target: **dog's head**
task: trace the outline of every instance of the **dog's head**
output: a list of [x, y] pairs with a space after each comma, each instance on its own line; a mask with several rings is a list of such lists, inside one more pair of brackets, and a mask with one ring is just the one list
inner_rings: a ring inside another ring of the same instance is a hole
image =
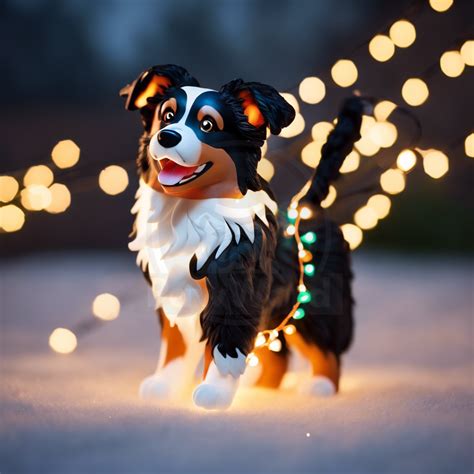
[[182, 68], [174, 65], [153, 66], [143, 73], [131, 84], [121, 90], [121, 95], [126, 97], [126, 110], [140, 110], [146, 138], [142, 143], [142, 154], [147, 154], [151, 173], [156, 173], [158, 184], [165, 193], [176, 196], [190, 198], [225, 197], [239, 197], [249, 190], [261, 190], [261, 182], [256, 170], [268, 127], [273, 134], [277, 134], [294, 120], [295, 111], [274, 88], [264, 84], [234, 80], [226, 84], [218, 91], [199, 87], [198, 81]]

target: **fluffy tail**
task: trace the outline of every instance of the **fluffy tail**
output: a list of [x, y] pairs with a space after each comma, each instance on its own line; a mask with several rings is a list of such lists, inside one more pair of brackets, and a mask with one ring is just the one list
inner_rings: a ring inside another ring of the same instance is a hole
[[312, 179], [310, 188], [300, 202], [300, 205], [308, 205], [312, 207], [319, 207], [321, 202], [327, 197], [330, 183], [338, 177], [340, 169], [346, 157], [352, 150], [355, 142], [360, 139], [360, 129], [363, 115], [371, 105], [369, 100], [354, 96], [345, 100], [338, 116], [337, 123], [333, 131], [329, 135], [327, 141], [321, 151], [321, 159], [316, 169]]

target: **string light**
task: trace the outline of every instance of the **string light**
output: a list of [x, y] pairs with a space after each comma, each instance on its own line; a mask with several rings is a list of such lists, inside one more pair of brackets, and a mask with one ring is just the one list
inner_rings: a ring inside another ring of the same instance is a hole
[[268, 159], [264, 158], [262, 158], [259, 162], [258, 164], [257, 171], [261, 177], [262, 177], [268, 182], [271, 180], [274, 175], [275, 170], [273, 165]]
[[456, 51], [447, 51], [441, 56], [440, 61], [440, 67], [443, 73], [447, 76], [453, 78], [460, 76], [464, 70], [465, 64], [460, 52]]
[[346, 59], [342, 59], [335, 63], [331, 70], [331, 75], [333, 80], [338, 86], [343, 87], [348, 87], [352, 85], [357, 81], [358, 75], [358, 71], [356, 66], [353, 61]]
[[0, 202], [7, 203], [14, 199], [19, 189], [19, 185], [16, 179], [10, 176], [0, 176]]
[[349, 173], [355, 171], [359, 167], [360, 161], [360, 157], [359, 153], [355, 150], [353, 150], [347, 156], [344, 161], [343, 164], [340, 169], [340, 173], [344, 174]]
[[424, 81], [418, 78], [409, 78], [404, 84], [402, 88], [402, 97], [409, 105], [414, 106], [420, 106], [428, 99], [429, 95], [429, 91], [428, 87]]
[[57, 143], [53, 149], [51, 154], [53, 162], [57, 165], [56, 166], [62, 169], [69, 168], [75, 165], [79, 160], [80, 154], [80, 150], [78, 146], [71, 140], [62, 140]]
[[296, 327], [294, 325], [290, 324], [284, 328], [284, 333], [288, 335], [292, 335], [296, 333]]
[[271, 351], [276, 352], [280, 352], [282, 348], [282, 344], [280, 340], [279, 339], [275, 339], [270, 343], [268, 347]]
[[397, 108], [396, 104], [390, 101], [386, 100], [379, 102], [375, 105], [374, 110], [374, 115], [376, 120], [382, 122], [387, 120], [393, 111]]
[[351, 224], [345, 224], [339, 227], [343, 234], [344, 239], [348, 242], [351, 250], [356, 249], [361, 243], [363, 238], [363, 234], [361, 229], [357, 225]]
[[368, 138], [379, 147], [388, 148], [394, 144], [397, 139], [398, 134], [397, 129], [395, 125], [389, 122], [376, 122], [370, 129], [368, 134]]
[[49, 189], [51, 196], [51, 203], [45, 207], [45, 210], [50, 213], [55, 214], [63, 212], [70, 206], [71, 202], [71, 195], [69, 189], [65, 185], [58, 183], [54, 183]]
[[111, 195], [115, 195], [119, 194], [124, 191], [127, 187], [129, 183], [128, 175], [125, 169], [119, 166], [115, 165], [110, 165], [101, 171], [99, 178], [99, 185], [102, 190], [107, 194]]
[[312, 264], [306, 264], [304, 267], [304, 273], [309, 276], [313, 276], [315, 272], [315, 266]]
[[390, 29], [389, 34], [390, 38], [394, 44], [398, 47], [402, 48], [406, 48], [412, 45], [416, 39], [416, 30], [413, 24], [406, 20], [399, 20], [392, 25]]
[[303, 149], [301, 153], [301, 159], [305, 165], [310, 166], [308, 167], [315, 168], [319, 164], [321, 157], [321, 150], [324, 143], [322, 142], [313, 141], [306, 145]]
[[377, 35], [369, 42], [369, 51], [372, 57], [379, 62], [383, 62], [387, 61], [394, 55], [395, 49], [394, 43], [392, 41], [388, 36], [382, 35]]
[[367, 203], [367, 206], [372, 209], [375, 213], [378, 219], [382, 219], [386, 217], [390, 212], [391, 204], [390, 198], [381, 194], [377, 194], [370, 197]]
[[433, 9], [434, 10], [441, 13], [446, 11], [453, 5], [454, 1], [452, 0], [429, 0], [430, 5]]
[[378, 220], [376, 212], [372, 208], [367, 206], [364, 206], [355, 212], [354, 217], [354, 221], [357, 226], [364, 230], [374, 228], [377, 224]]
[[326, 142], [328, 136], [330, 132], [334, 129], [334, 125], [332, 123], [324, 121], [323, 121], [316, 123], [312, 128], [311, 133], [313, 140], [317, 142]]
[[54, 179], [54, 175], [52, 171], [48, 167], [44, 165], [38, 165], [29, 168], [25, 175], [23, 179], [23, 183], [25, 187], [33, 185], [42, 185], [48, 187], [52, 184]]
[[403, 149], [399, 154], [397, 158], [397, 167], [401, 170], [405, 172], [409, 171], [411, 169], [415, 166], [417, 159], [416, 155], [412, 150], [408, 149]]
[[311, 104], [316, 104], [322, 101], [326, 94], [326, 89], [325, 85], [323, 81], [317, 77], [307, 77], [300, 83], [299, 90], [299, 94], [301, 99], [305, 102]]
[[56, 352], [63, 354], [68, 354], [72, 352], [76, 349], [77, 345], [77, 339], [75, 335], [71, 330], [64, 328], [56, 328], [50, 335], [49, 340], [49, 344], [52, 349]]
[[432, 149], [423, 153], [423, 166], [425, 173], [434, 179], [439, 179], [447, 173], [449, 169], [449, 160], [447, 156], [442, 152], [438, 150]]
[[110, 321], [116, 319], [120, 312], [120, 302], [117, 297], [109, 293], [98, 294], [94, 300], [92, 306], [92, 311], [94, 315], [98, 318], [106, 321]]
[[305, 127], [305, 121], [303, 117], [300, 113], [297, 113], [292, 123], [287, 127], [283, 128], [279, 135], [280, 137], [287, 138], [291, 138], [300, 134], [304, 131]]
[[25, 220], [25, 215], [23, 211], [18, 207], [12, 204], [0, 207], [0, 226], [4, 231], [9, 232], [14, 232], [19, 230], [23, 227]]
[[257, 355], [256, 356], [253, 352], [249, 354], [247, 358], [247, 363], [250, 367], [254, 367], [258, 366], [259, 362], [259, 359]]
[[266, 337], [262, 334], [258, 334], [258, 335], [255, 342], [255, 346], [256, 348], [264, 346], [266, 342]]
[[337, 192], [335, 187], [331, 185], [330, 185], [328, 194], [326, 198], [322, 201], [321, 202], [321, 207], [324, 208], [329, 208], [334, 202], [337, 196]]
[[390, 194], [397, 194], [403, 191], [405, 187], [405, 177], [403, 172], [398, 169], [389, 169], [383, 173], [380, 177], [380, 182], [382, 189], [386, 192]]
[[474, 158], [474, 133], [472, 133], [466, 137], [464, 145], [465, 147], [465, 152], [468, 157]]
[[317, 238], [316, 233], [310, 231], [310, 232], [305, 233], [301, 238], [301, 241], [306, 244], [312, 244], [316, 242]]
[[460, 53], [462, 58], [464, 62], [467, 66], [474, 66], [474, 40], [467, 40], [462, 46], [460, 50]]
[[307, 207], [303, 207], [300, 212], [299, 214], [301, 218], [301, 219], [306, 220], [311, 218], [312, 216], [312, 210]]
[[305, 312], [303, 308], [298, 308], [295, 312], [292, 318], [296, 320], [303, 319], [305, 315]]

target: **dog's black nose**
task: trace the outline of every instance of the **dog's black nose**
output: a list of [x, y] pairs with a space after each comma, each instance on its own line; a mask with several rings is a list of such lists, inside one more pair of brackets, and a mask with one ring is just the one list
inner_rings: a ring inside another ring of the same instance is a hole
[[158, 141], [160, 145], [166, 148], [170, 148], [177, 145], [180, 141], [181, 140], [181, 136], [178, 132], [171, 130], [163, 130], [159, 132], [158, 137]]

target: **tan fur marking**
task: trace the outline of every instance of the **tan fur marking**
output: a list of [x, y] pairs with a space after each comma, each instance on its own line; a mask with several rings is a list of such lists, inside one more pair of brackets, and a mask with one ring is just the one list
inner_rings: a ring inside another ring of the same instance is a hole
[[278, 388], [288, 368], [288, 360], [287, 356], [280, 353], [276, 353], [265, 347], [255, 350], [254, 352], [259, 359], [262, 366], [262, 372], [258, 381], [257, 382], [257, 386], [268, 388]]
[[159, 312], [159, 316], [161, 324], [162, 332], [162, 340], [167, 342], [167, 351], [166, 356], [164, 362], [164, 366], [165, 366], [174, 359], [184, 356], [186, 349], [186, 345], [182, 336], [177, 326], [171, 327], [170, 323], [168, 319], [160, 308]]

